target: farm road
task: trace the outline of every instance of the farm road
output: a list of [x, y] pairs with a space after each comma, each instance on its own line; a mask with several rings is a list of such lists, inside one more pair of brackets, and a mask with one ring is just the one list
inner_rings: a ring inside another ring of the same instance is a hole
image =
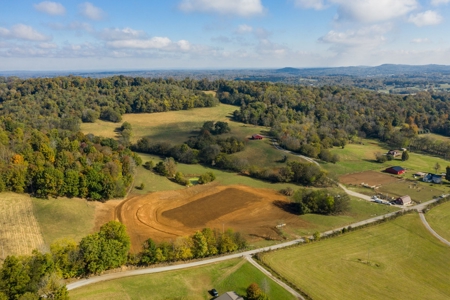
[[450, 242], [445, 239], [438, 234], [438, 233], [433, 230], [426, 220], [425, 215], [422, 213], [424, 212], [419, 212], [419, 215], [422, 222], [425, 226], [429, 232], [442, 242], [447, 245], [450, 246]]
[[280, 147], [278, 143], [276, 141], [272, 140], [272, 144], [277, 150], [297, 156], [309, 162], [317, 165], [318, 167], [319, 165], [320, 164], [311, 158], [306, 156], [304, 156], [299, 154], [288, 150], [286, 150]]
[[344, 190], [344, 192], [351, 196], [357, 197], [358, 198], [369, 201], [373, 201], [372, 200], [369, 196], [356, 192], [346, 189], [345, 186], [339, 183], [338, 182], [339, 187]]
[[[94, 283], [126, 277], [139, 275], [156, 273], [174, 270], [189, 268], [209, 264], [226, 260], [250, 256], [260, 252], [275, 250], [295, 245], [304, 241], [302, 238], [271, 246], [248, 251], [213, 258], [189, 263], [161, 267], [157, 267], [127, 271], [102, 275], [80, 280], [67, 285], [67, 289], [70, 290]], [[352, 226], [350, 227], [354, 228], [378, 221], [390, 216], [393, 216], [396, 212], [386, 214], [375, 217], [351, 224], [345, 227]], [[436, 198], [424, 203], [403, 209], [406, 211], [415, 210], [420, 211], [426, 208], [426, 206], [439, 200], [439, 198]], [[343, 227], [321, 233], [324, 236], [343, 229]]]

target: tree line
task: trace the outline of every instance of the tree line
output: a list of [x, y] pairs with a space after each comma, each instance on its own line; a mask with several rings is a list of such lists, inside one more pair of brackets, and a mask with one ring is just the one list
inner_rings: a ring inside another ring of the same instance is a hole
[[137, 254], [130, 254], [130, 239], [123, 224], [116, 221], [110, 221], [101, 227], [99, 232], [91, 234], [83, 238], [78, 244], [73, 241], [65, 239], [54, 242], [50, 247], [50, 253], [44, 253], [34, 250], [31, 256], [7, 256], [0, 270], [0, 300], [10, 300], [25, 299], [29, 300], [48, 299], [62, 300], [69, 299], [67, 290], [62, 279], [77, 278], [101, 273], [104, 271], [126, 265], [146, 266], [157, 263], [170, 262], [199, 258], [232, 252], [246, 248], [247, 244], [242, 235], [229, 229], [222, 231], [206, 228], [186, 237], [180, 237], [171, 242], [156, 243], [151, 239], [146, 240], [143, 245], [143, 250]]
[[31, 128], [21, 123], [7, 118], [0, 126], [0, 191], [9, 191], [21, 193], [26, 192], [41, 198], [62, 196], [73, 197], [80, 197], [93, 200], [104, 200], [124, 196], [133, 179], [135, 167], [141, 164], [140, 157], [113, 139], [96, 137], [90, 134], [86, 135], [80, 132], [54, 129], [46, 132]]

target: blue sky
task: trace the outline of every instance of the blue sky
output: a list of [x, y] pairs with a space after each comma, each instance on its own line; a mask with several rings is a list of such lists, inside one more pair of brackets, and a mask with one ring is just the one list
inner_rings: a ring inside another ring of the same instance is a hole
[[386, 63], [405, 64], [450, 64], [450, 0], [169, 0], [89, 1], [53, 1], [9, 0], [4, 2], [0, 11], [0, 70], [126, 70], [149, 69], [214, 69], [308, 67], [378, 65]]

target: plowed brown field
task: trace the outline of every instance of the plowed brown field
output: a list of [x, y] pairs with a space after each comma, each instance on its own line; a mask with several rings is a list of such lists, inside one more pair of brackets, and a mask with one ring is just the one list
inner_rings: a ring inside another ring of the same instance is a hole
[[391, 175], [385, 173], [374, 171], [363, 171], [365, 172], [354, 173], [342, 176], [339, 177], [339, 182], [346, 184], [353, 184], [360, 185], [361, 183], [365, 183], [371, 185], [380, 185], [387, 184], [399, 181], [399, 179]]
[[286, 197], [270, 189], [257, 189], [239, 185], [229, 186], [206, 185], [175, 191], [157, 192], [141, 196], [133, 197], [120, 203], [115, 209], [115, 217], [125, 224], [132, 241], [132, 251], [136, 252], [141, 250], [142, 244], [148, 237], [158, 242], [173, 240], [180, 236], [190, 235], [205, 227], [216, 228], [220, 230], [230, 228], [255, 239], [266, 238], [280, 239], [274, 227], [279, 223], [285, 223], [290, 227], [307, 227], [308, 225], [297, 216], [282, 209], [273, 203], [277, 201], [288, 202]]

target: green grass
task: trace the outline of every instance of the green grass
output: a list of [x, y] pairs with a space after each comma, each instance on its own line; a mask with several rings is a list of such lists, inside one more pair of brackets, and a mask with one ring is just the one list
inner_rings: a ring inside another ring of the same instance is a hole
[[315, 214], [309, 214], [298, 216], [303, 220], [309, 224], [306, 228], [297, 229], [295, 232], [299, 235], [304, 236], [308, 236], [317, 231], [322, 232], [341, 227], [366, 219], [398, 210], [396, 207], [386, 205], [382, 205], [352, 197], [351, 196], [350, 207], [348, 212], [341, 215], [334, 216], [330, 216]]
[[450, 202], [446, 202], [435, 207], [428, 211], [425, 216], [427, 221], [432, 228], [440, 235], [444, 238], [450, 241]]
[[[216, 182], [217, 182], [223, 185], [233, 185], [240, 184], [258, 188], [270, 188], [278, 191], [279, 190], [290, 186], [293, 189], [298, 189], [300, 186], [289, 183], [272, 183], [237, 174], [238, 173], [220, 170], [197, 164], [191, 164], [193, 165], [178, 163], [177, 166], [177, 171], [181, 172], [186, 176], [195, 178], [202, 174], [211, 171], [216, 175]], [[178, 184], [177, 184], [162, 176], [160, 176], [142, 167], [139, 167], [135, 182], [135, 186], [139, 186], [141, 182], [144, 183], [144, 190], [133, 189], [133, 193], [143, 194], [154, 191], [171, 190], [187, 188]], [[162, 159], [155, 155], [143, 154], [139, 154], [144, 162], [151, 160], [156, 164]]]
[[63, 238], [69, 238], [78, 241], [83, 237], [91, 233], [94, 226], [94, 215], [95, 207], [93, 203], [89, 203], [88, 201], [79, 199], [70, 199], [61, 197], [56, 199], [52, 198], [48, 199], [40, 199], [32, 198], [33, 210], [41, 229], [45, 243], [49, 245], [55, 240]]
[[229, 291], [234, 291], [239, 294], [244, 296], [246, 288], [252, 283], [255, 282], [262, 286], [266, 286], [270, 299], [296, 299], [250, 264], [241, 259], [239, 260], [232, 260], [210, 265], [182, 270], [147, 275], [137, 276], [99, 283], [70, 291], [70, 298], [74, 300], [81, 299], [192, 299], [212, 299], [208, 291], [215, 287], [220, 294]]
[[406, 177], [411, 177], [416, 172], [435, 172], [434, 167], [436, 163], [439, 163], [441, 167], [440, 172], [444, 171], [449, 162], [441, 158], [412, 152], [409, 153], [409, 160], [405, 161], [401, 161], [401, 157], [399, 156], [394, 160], [383, 163], [376, 163], [374, 153], [377, 152], [386, 153], [389, 149], [379, 142], [375, 140], [363, 140], [363, 144], [347, 144], [344, 149], [336, 148], [331, 149], [331, 152], [338, 154], [341, 161], [335, 164], [327, 163], [323, 163], [322, 166], [332, 174], [339, 175], [364, 171], [369, 170], [383, 170], [391, 166], [397, 165], [401, 166], [407, 170]]
[[263, 256], [264, 261], [284, 277], [315, 299], [450, 299], [450, 286], [447, 281], [450, 267], [450, 248], [442, 244], [425, 229], [417, 214], [410, 214], [392, 221], [356, 231], [334, 238], [301, 246], [269, 253]]

